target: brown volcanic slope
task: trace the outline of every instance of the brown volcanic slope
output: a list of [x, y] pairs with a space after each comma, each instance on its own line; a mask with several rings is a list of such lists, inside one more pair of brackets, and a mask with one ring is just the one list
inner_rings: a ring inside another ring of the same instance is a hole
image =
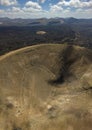
[[24, 48], [7, 54], [1, 57], [0, 58], [0, 130], [92, 130], [92, 51], [87, 49], [76, 46], [72, 46], [55, 44], [55, 45], [50, 44], [48, 45], [40, 45], [29, 47]]

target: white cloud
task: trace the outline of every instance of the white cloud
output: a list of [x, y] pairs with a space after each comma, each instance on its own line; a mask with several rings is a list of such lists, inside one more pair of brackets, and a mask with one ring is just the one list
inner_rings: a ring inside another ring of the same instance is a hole
[[37, 9], [41, 9], [41, 6], [36, 2], [29, 1], [24, 5], [27, 7]]
[[33, 13], [37, 13], [43, 10], [35, 8], [28, 7], [30, 8], [24, 7], [23, 10], [25, 13], [28, 12]]
[[80, 8], [91, 8], [92, 6], [92, 0], [88, 1], [83, 0], [85, 1], [77, 0], [71, 0], [69, 1], [63, 0], [57, 3], [59, 4], [56, 5], [65, 7], [69, 6], [67, 7], [71, 6], [69, 7]]
[[64, 10], [63, 9], [63, 8], [57, 5], [51, 5], [50, 8], [51, 13], [52, 12], [56, 12]]
[[35, 13], [42, 12], [42, 7], [36, 2], [28, 1], [23, 8], [22, 8], [25, 13], [30, 12], [31, 13]]
[[12, 9], [4, 11], [5, 10], [0, 10], [0, 17], [4, 17], [17, 18], [34, 18], [49, 17], [47, 18], [54, 17], [52, 18], [57, 17], [69, 17], [84, 18], [91, 18], [92, 16], [92, 9], [85, 10], [81, 9], [78, 9], [75, 11], [74, 12], [69, 9], [64, 10], [56, 12], [50, 11], [44, 11], [46, 10], [39, 11], [31, 9], [30, 8], [28, 12], [28, 10], [23, 11], [25, 10], [23, 8], [19, 9], [15, 8], [12, 8]]
[[[37, 2], [35, 2], [29, 1], [25, 3], [24, 7], [20, 7], [19, 5], [17, 6], [12, 6], [11, 8], [9, 7], [10, 8], [5, 8], [5, 10], [0, 10], [0, 17], [4, 17], [17, 18], [34, 18], [49, 17], [47, 18], [52, 17], [69, 17], [84, 18], [88, 18], [92, 17], [92, 0], [91, 0], [87, 2], [87, 0], [72, 0], [68, 1], [64, 0], [59, 1], [57, 4], [54, 5], [50, 4], [50, 9], [47, 11], [41, 7], [41, 5]], [[15, 0], [3, 0], [5, 3], [5, 1], [12, 2], [17, 1]], [[12, 3], [13, 4], [8, 3], [7, 6], [12, 5], [14, 4]], [[1, 4], [1, 0], [0, 0], [0, 4]], [[7, 5], [5, 4], [3, 3], [3, 5]], [[38, 0], [41, 1], [43, 0]]]
[[24, 11], [20, 8], [18, 7], [17, 7], [13, 7], [11, 8], [13, 9], [8, 11], [19, 12], [17, 13], [22, 12]]
[[7, 6], [16, 5], [17, 3], [17, 1], [15, 0], [0, 0], [0, 5]]
[[52, 5], [51, 3], [50, 8], [50, 13], [51, 15], [49, 16], [58, 17], [78, 17], [76, 18], [80, 17], [78, 18], [83, 17], [81, 18], [86, 17], [87, 18], [92, 17], [92, 12], [90, 10], [92, 6], [92, 0], [89, 1], [85, 0], [80, 0], [82, 1], [78, 0], [72, 0], [68, 1], [64, 0], [59, 1], [56, 5]]

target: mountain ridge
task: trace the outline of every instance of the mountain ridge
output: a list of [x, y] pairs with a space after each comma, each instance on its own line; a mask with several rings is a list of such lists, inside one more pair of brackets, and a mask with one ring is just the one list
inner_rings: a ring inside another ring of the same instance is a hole
[[[92, 23], [92, 18], [87, 19], [75, 18], [72, 17], [68, 18], [42, 18], [34, 19], [28, 18], [30, 19], [17, 18], [13, 19], [7, 17], [3, 18], [0, 18], [0, 22], [2, 22], [2, 24], [0, 24], [0, 26], [29, 26], [34, 26], [32, 23], [38, 22], [39, 23], [35, 25], [45, 25], [49, 24], [49, 22], [60, 21], [62, 21], [58, 24], [68, 23], [68, 24], [72, 23], [81, 22], [87, 22]], [[31, 23], [31, 25], [30, 25], [30, 21]]]

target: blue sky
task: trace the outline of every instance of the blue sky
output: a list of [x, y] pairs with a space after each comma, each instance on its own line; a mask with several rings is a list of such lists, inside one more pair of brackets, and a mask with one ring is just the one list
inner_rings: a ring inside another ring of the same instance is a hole
[[4, 17], [17, 18], [37, 18], [48, 17], [46, 18], [55, 17], [68, 17], [85, 18], [92, 18], [92, 0], [0, 0], [0, 17]]

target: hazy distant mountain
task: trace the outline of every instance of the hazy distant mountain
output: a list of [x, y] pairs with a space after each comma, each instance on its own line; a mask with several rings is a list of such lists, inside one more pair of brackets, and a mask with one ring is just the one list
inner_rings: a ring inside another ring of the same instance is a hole
[[[46, 19], [48, 18], [34, 19], [20, 19], [22, 18], [14, 19], [4, 18], [0, 18], [0, 54], [3, 54], [12, 50], [26, 46], [34, 44], [51, 43], [55, 43], [64, 44], [62, 43], [73, 44], [83, 46], [90, 48], [92, 48], [92, 19], [78, 19], [74, 18], [70, 17], [72, 18], [54, 18]], [[45, 34], [43, 35], [39, 35], [38, 32], [45, 32]]]
[[48, 18], [34, 19], [24, 19], [18, 18], [14, 19], [10, 19], [6, 17], [7, 18], [0, 18], [0, 23], [3, 23], [1, 24], [0, 25], [1, 26], [28, 26], [41, 25], [45, 25], [52, 24], [50, 25], [55, 24], [61, 24], [65, 23], [69, 24], [80, 23], [88, 23], [92, 24], [92, 19], [78, 19], [70, 17], [71, 18], [54, 18], [46, 19]]

